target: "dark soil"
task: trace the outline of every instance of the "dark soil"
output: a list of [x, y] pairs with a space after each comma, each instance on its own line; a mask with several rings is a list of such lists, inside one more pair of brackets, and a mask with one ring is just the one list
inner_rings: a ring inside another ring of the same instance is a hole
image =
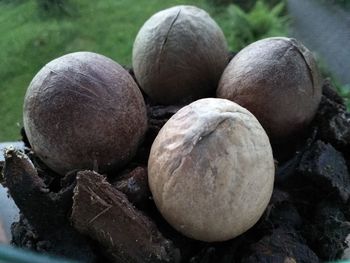
[[350, 114], [346, 112], [343, 101], [333, 90], [330, 83], [326, 81], [323, 86], [322, 100], [315, 120], [302, 137], [296, 138], [287, 145], [274, 145], [274, 154], [277, 168], [274, 192], [269, 205], [259, 222], [251, 229], [235, 239], [218, 243], [205, 243], [189, 239], [178, 233], [165, 222], [156, 209], [147, 184], [147, 161], [152, 142], [163, 125], [182, 105], [165, 106], [155, 105], [145, 97], [148, 109], [149, 127], [147, 134], [134, 159], [124, 169], [103, 175], [93, 175], [91, 171], [72, 171], [63, 178], [51, 171], [31, 152], [29, 144], [22, 129], [23, 140], [28, 146], [26, 153], [28, 157], [16, 150], [7, 151], [4, 172], [5, 183], [22, 214], [21, 220], [12, 227], [13, 245], [50, 253], [86, 262], [189, 262], [193, 263], [248, 262], [315, 262], [339, 259], [347, 247], [345, 241], [350, 232], [350, 179], [348, 169], [350, 158]]

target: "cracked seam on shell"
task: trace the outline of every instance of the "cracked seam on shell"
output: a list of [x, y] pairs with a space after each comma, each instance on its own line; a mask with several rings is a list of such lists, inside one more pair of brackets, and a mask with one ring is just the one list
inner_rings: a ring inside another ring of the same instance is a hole
[[225, 116], [213, 126], [216, 126], [212, 129], [209, 129], [213, 127], [212, 126], [208, 127], [209, 128], [200, 133], [200, 135], [196, 137], [193, 144], [192, 145], [191, 143], [190, 150], [186, 151], [184, 155], [182, 155], [180, 160], [173, 170], [172, 168], [170, 174], [173, 175], [182, 165], [182, 164], [187, 156], [190, 155], [198, 143], [204, 139], [208, 138], [211, 134], [217, 130], [218, 126], [220, 126], [223, 122], [227, 121], [230, 117], [231, 116]]
[[162, 44], [161, 49], [159, 53], [158, 62], [158, 72], [160, 72], [160, 63], [164, 50], [165, 44], [167, 43], [170, 33], [170, 32], [178, 18], [181, 12], [181, 8], [180, 8], [174, 19], [171, 23], [169, 28], [167, 32], [164, 40]]
[[299, 54], [300, 54], [304, 61], [307, 67], [309, 75], [312, 85], [312, 91], [314, 96], [315, 90], [315, 86], [316, 82], [314, 78], [313, 71], [311, 66], [307, 59], [308, 56], [311, 52], [303, 47], [303, 46], [294, 39], [291, 39], [290, 43], [293, 45]]

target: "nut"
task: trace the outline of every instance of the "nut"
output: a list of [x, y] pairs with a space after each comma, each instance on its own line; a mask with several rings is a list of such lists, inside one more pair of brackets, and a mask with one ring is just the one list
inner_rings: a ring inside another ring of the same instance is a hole
[[221, 78], [217, 91], [217, 96], [223, 98], [231, 100], [246, 108], [255, 115], [266, 131], [272, 142], [280, 142], [287, 139], [291, 136], [295, 136], [306, 128], [314, 117], [321, 99], [321, 86], [320, 77], [314, 57], [308, 49], [295, 39], [280, 37], [268, 38], [253, 43], [242, 50], [234, 57], [225, 70]]
[[156, 205], [163, 216], [174, 228], [185, 235], [194, 239], [211, 242], [228, 240], [241, 234], [254, 225], [262, 215], [268, 203], [272, 193], [274, 177], [274, 163], [271, 148], [268, 137], [256, 118], [247, 110], [235, 103], [228, 100], [210, 98], [196, 101], [178, 111], [163, 127], [153, 143], [148, 164], [149, 184]]
[[159, 12], [154, 15], [142, 26], [135, 40], [133, 48], [133, 66], [136, 78], [144, 92], [155, 101], [164, 104], [183, 103], [214, 94], [220, 77], [227, 63], [228, 57], [228, 49], [226, 41], [222, 31], [213, 19], [203, 10], [193, 6], [180, 5]]
[[78, 52], [63, 56], [52, 61], [42, 68], [32, 80], [25, 96], [24, 105], [24, 125], [30, 144], [37, 155], [53, 170], [62, 174], [74, 169], [88, 169], [97, 168], [103, 172], [116, 168], [126, 163], [135, 153], [138, 145], [147, 128], [146, 107], [140, 91], [131, 76], [118, 64], [112, 60], [101, 55], [89, 52]]

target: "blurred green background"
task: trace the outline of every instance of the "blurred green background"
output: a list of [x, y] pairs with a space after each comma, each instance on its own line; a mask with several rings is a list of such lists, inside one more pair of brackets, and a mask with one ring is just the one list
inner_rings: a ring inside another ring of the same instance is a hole
[[138, 31], [143, 24], [152, 14], [165, 8], [180, 4], [190, 4], [198, 6], [209, 12], [222, 28], [229, 43], [231, 50], [237, 51], [257, 39], [270, 36], [287, 35], [288, 21], [286, 14], [286, 6], [284, 1], [273, 1], [191, 0], [140, 0], [136, 1], [124, 0], [102, 0], [98, 1], [76, 0], [0, 0], [0, 33], [1, 37], [0, 46], [0, 142], [19, 139], [19, 131], [22, 126], [22, 107], [24, 95], [27, 87], [38, 70], [51, 60], [69, 52], [80, 51], [93, 51], [110, 57], [122, 65], [131, 65], [131, 56], [133, 41]]

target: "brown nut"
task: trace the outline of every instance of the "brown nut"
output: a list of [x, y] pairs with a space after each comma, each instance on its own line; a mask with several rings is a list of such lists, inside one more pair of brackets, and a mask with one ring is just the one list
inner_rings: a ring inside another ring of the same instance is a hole
[[222, 31], [213, 19], [203, 10], [193, 6], [180, 5], [164, 10], [157, 13], [147, 20], [138, 33], [133, 46], [133, 66], [136, 78], [144, 92], [155, 101], [164, 104], [171, 104], [192, 101], [196, 99], [208, 96], [214, 93], [221, 75], [227, 63], [228, 55], [228, 49], [226, 41]]
[[274, 163], [271, 148], [268, 137], [258, 121], [250, 112], [237, 104], [228, 100], [211, 98], [196, 101], [178, 111], [163, 127], [156, 138], [152, 146], [148, 166], [150, 188], [156, 205], [163, 216], [173, 227], [186, 236], [203, 241], [224, 241], [240, 235], [255, 224], [264, 212], [272, 193], [274, 177]]
[[266, 131], [272, 142], [279, 142], [304, 130], [314, 117], [321, 99], [321, 86], [320, 77], [315, 60], [311, 52], [295, 39], [280, 37], [274, 37], [261, 40], [253, 43], [242, 50], [234, 57], [225, 70], [221, 78], [217, 91], [217, 96], [223, 98], [231, 100], [246, 108], [255, 115]]
[[133, 79], [119, 64], [104, 56], [89, 52], [78, 52], [63, 56], [52, 61], [42, 68], [33, 79], [28, 88], [24, 102], [24, 125], [30, 144], [38, 156], [52, 169], [61, 174], [74, 169], [91, 169], [96, 167], [103, 172], [124, 164], [133, 156], [142, 137], [146, 131], [147, 125], [146, 107], [141, 93]]

